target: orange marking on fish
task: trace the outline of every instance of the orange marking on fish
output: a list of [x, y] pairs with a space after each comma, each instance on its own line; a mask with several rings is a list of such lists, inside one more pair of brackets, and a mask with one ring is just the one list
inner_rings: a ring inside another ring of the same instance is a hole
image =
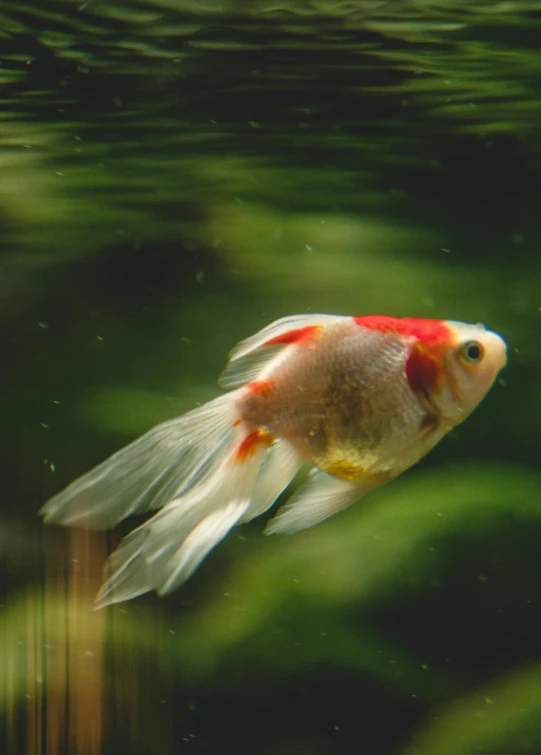
[[365, 476], [365, 468], [361, 465], [348, 460], [339, 458], [337, 459], [331, 459], [329, 463], [321, 466], [321, 470], [340, 478], [352, 481], [359, 481]]
[[248, 458], [254, 454], [259, 445], [264, 445], [269, 446], [272, 442], [273, 438], [267, 431], [260, 429], [249, 434], [241, 443], [237, 451], [235, 460], [243, 464]]
[[312, 338], [318, 334], [322, 327], [319, 325], [313, 325], [291, 330], [267, 341], [262, 344], [262, 346], [283, 345], [287, 345], [301, 342]]
[[233, 427], [237, 427], [244, 421], [240, 418], [233, 423]]
[[269, 396], [276, 387], [276, 380], [271, 378], [263, 380], [257, 380], [252, 382], [247, 385], [248, 390], [253, 393], [260, 395], [265, 398]]

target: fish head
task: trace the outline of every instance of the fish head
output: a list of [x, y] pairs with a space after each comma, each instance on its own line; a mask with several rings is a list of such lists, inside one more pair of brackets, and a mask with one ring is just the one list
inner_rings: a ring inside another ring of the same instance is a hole
[[498, 374], [507, 363], [507, 347], [503, 338], [496, 333], [488, 330], [481, 324], [469, 324], [451, 321], [445, 323], [449, 332], [449, 337], [441, 347], [442, 371], [442, 378], [439, 391], [431, 397], [440, 415], [452, 425], [459, 424], [474, 410], [491, 388]]

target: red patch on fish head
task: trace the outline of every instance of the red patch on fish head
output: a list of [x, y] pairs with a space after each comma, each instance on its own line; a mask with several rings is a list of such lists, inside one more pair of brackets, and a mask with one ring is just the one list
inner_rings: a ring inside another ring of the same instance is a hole
[[411, 351], [406, 363], [406, 375], [410, 388], [416, 393], [438, 393], [443, 389], [444, 373], [444, 356], [442, 347], [421, 341], [419, 341], [411, 345]]
[[375, 315], [371, 316], [352, 318], [360, 326], [386, 333], [391, 333], [399, 335], [411, 340], [410, 353], [406, 363], [406, 376], [411, 389], [417, 393], [438, 392], [442, 390], [445, 372], [445, 347], [452, 342], [452, 333], [444, 321], [440, 320], [413, 318], [396, 318], [385, 316]]
[[407, 337], [412, 337], [428, 343], [448, 343], [451, 339], [451, 331], [444, 321], [432, 319], [412, 318], [396, 318], [388, 316], [378, 315], [354, 317], [353, 320], [360, 326], [386, 333], [395, 333]]

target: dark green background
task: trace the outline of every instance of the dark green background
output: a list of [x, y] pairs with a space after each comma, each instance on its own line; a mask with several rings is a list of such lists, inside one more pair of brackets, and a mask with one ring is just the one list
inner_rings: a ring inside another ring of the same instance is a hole
[[[541, 475], [538, 470], [541, 444], [541, 2], [378, 2], [275, 2], [264, 0], [3, 0], [0, 6], [0, 327], [2, 343], [2, 487], [0, 513], [0, 750], [10, 753], [234, 753], [256, 755], [396, 755], [517, 755], [541, 752]], [[376, 313], [481, 321], [509, 340], [509, 366], [478, 411], [414, 469], [337, 518], [291, 538], [263, 538], [261, 520], [236, 531], [212, 554], [189, 584], [169, 599], [148, 596], [96, 616], [88, 610], [106, 552], [94, 543], [86, 550], [66, 532], [43, 527], [35, 512], [50, 494], [149, 427], [217, 394], [215, 382], [231, 345], [277, 317], [307, 310], [357, 314]], [[74, 681], [92, 655], [86, 646], [102, 648], [92, 673], [100, 726], [96, 741], [74, 742], [89, 684]], [[57, 675], [48, 653], [66, 654], [66, 668]], [[53, 737], [54, 706], [65, 709]], [[92, 577], [80, 590], [82, 562]]]

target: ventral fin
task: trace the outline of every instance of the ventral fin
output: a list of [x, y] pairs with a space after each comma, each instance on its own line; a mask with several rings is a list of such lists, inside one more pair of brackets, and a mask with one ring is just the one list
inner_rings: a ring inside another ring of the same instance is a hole
[[277, 320], [254, 335], [241, 342], [231, 351], [228, 363], [219, 380], [219, 384], [226, 389], [232, 389], [252, 382], [258, 379], [266, 368], [278, 354], [286, 347], [301, 343], [315, 336], [317, 330], [331, 324], [347, 319], [343, 315], [307, 314], [290, 316]]
[[315, 468], [310, 475], [308, 480], [270, 522], [265, 530], [266, 534], [290, 534], [315, 525], [354, 503], [365, 494], [390, 480], [395, 475], [386, 471], [373, 474], [367, 474], [360, 479], [353, 481], [333, 476]]
[[290, 483], [303, 463], [303, 458], [288, 441], [279, 438], [270, 447], [265, 457], [254, 486], [250, 506], [241, 522], [246, 522], [258, 516], [270, 508], [274, 502]]
[[363, 488], [351, 481], [332, 476], [318, 470], [313, 470], [308, 480], [270, 522], [266, 529], [266, 534], [290, 534], [315, 525], [355, 502], [364, 492]]

